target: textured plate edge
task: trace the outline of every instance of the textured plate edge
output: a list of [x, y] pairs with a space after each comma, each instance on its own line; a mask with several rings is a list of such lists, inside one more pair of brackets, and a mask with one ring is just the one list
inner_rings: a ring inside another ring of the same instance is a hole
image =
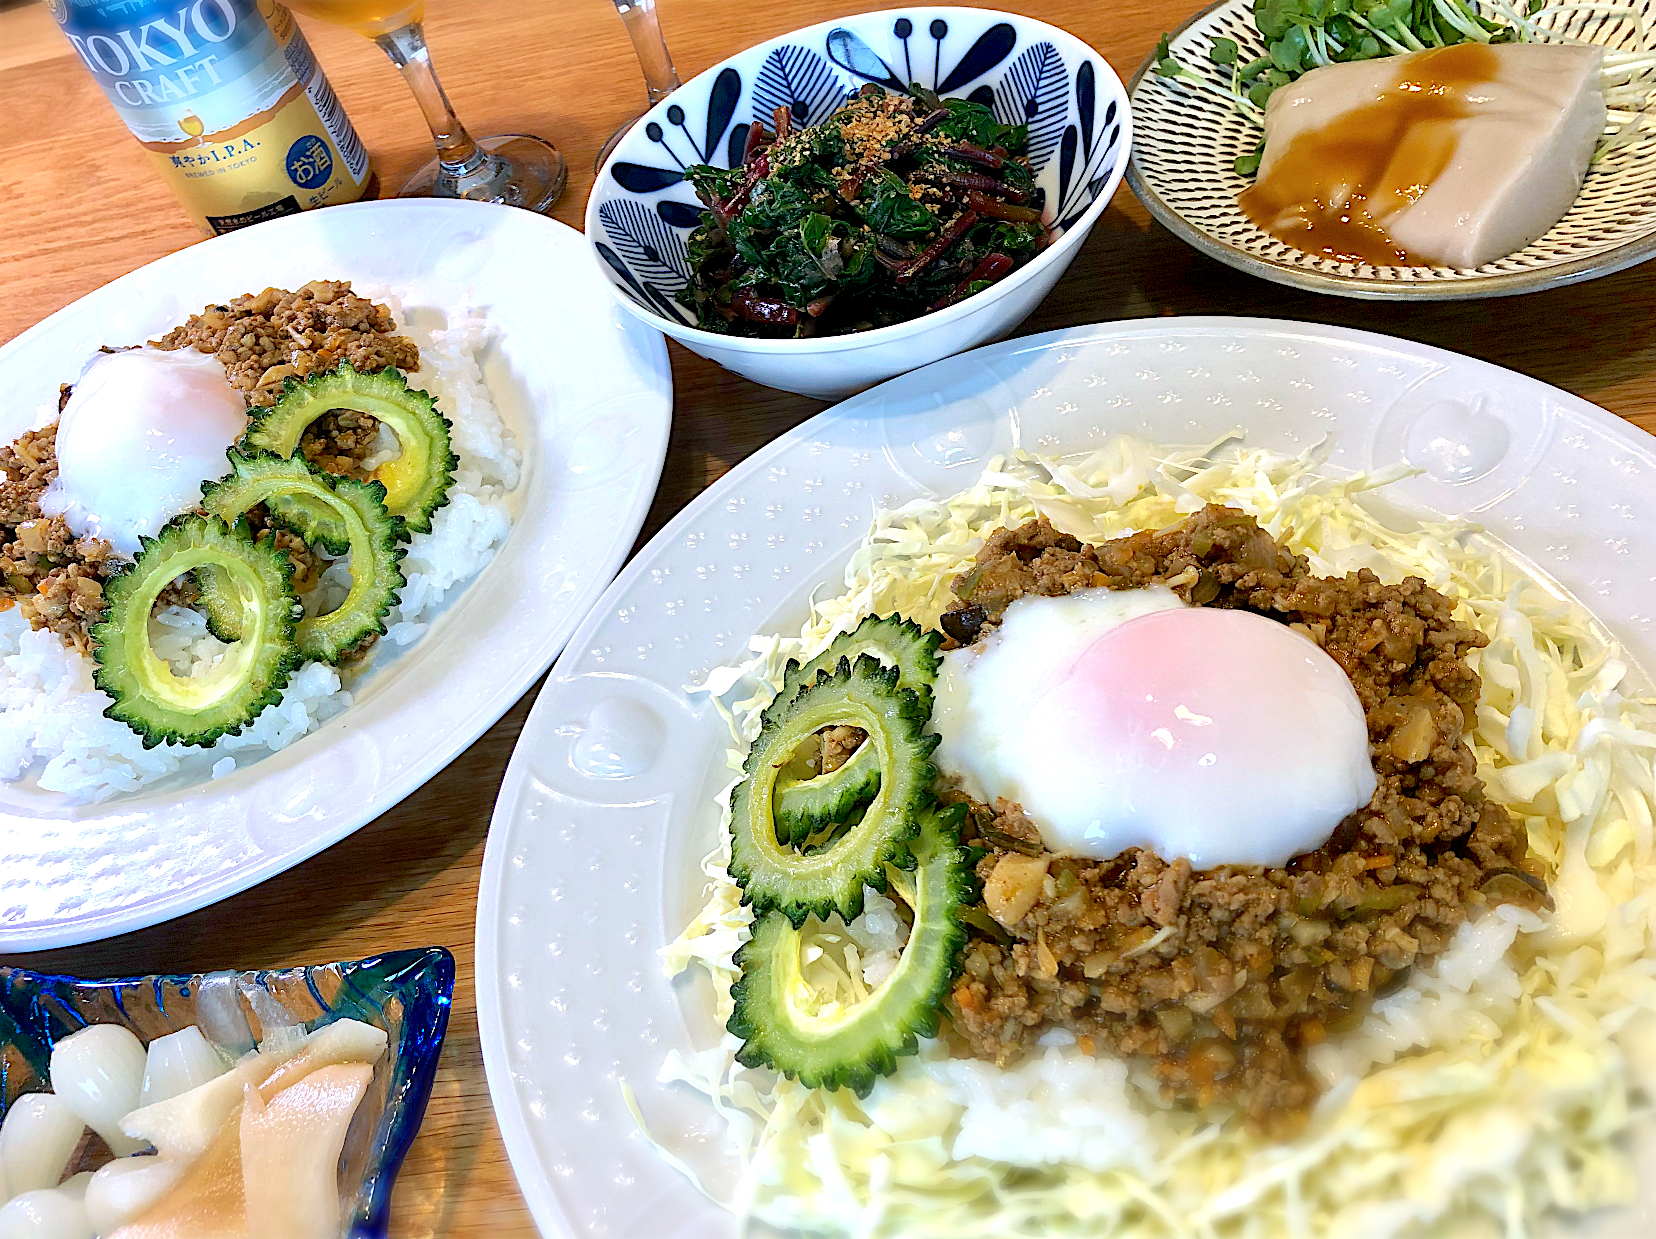
[[[501, 920], [500, 877], [507, 863], [507, 823], [523, 785], [524, 769], [532, 759], [524, 743], [544, 702], [550, 714], [554, 697], [546, 690], [567, 677], [559, 675], [565, 654], [561, 653], [526, 720], [501, 782], [491, 817], [480, 874], [474, 934], [474, 984], [480, 1040], [489, 1097], [513, 1173], [539, 1231], [552, 1239], [579, 1239], [580, 1234], [558, 1200], [540, 1163], [512, 1082], [498, 973]], [[1595, 425], [1627, 449], [1656, 461], [1656, 443], [1626, 420], [1588, 400], [1529, 375], [1470, 355], [1382, 333], [1314, 322], [1253, 316], [1191, 316], [1113, 320], [1069, 327], [995, 343], [945, 358], [885, 382], [899, 383], [934, 366], [950, 365], [975, 354], [1011, 355], [1104, 338], [1208, 329], [1274, 332], [1286, 338], [1316, 338], [1351, 345], [1400, 349], [1437, 364], [1468, 365], [1514, 377]], [[585, 646], [635, 580], [643, 576], [657, 547], [676, 540], [705, 507], [712, 508], [801, 441], [815, 436], [825, 419], [856, 415], [864, 404], [878, 401], [884, 382], [825, 409], [752, 453], [696, 496], [650, 539], [616, 576], [567, 641], [565, 650]]]
[[[19, 955], [87, 944], [175, 920], [231, 897], [306, 862], [392, 810], [444, 770], [507, 713], [556, 662], [570, 638], [581, 627], [631, 553], [660, 483], [670, 439], [675, 399], [670, 361], [663, 333], [635, 320], [622, 320], [646, 332], [647, 351], [666, 379], [661, 397], [665, 402], [656, 444], [647, 458], [654, 460], [651, 484], [640, 488], [625, 520], [632, 534], [615, 546], [564, 613], [568, 629], [539, 664], [527, 664], [501, 688], [499, 709], [488, 708], [492, 716], [454, 748], [453, 753], [436, 768], [422, 773], [419, 767], [392, 786], [394, 793], [379, 810], [350, 815], [342, 826], [281, 855], [191, 887], [182, 898], [162, 904], [159, 916], [146, 903], [140, 915], [121, 909], [40, 929], [16, 930], [0, 927], [0, 952]], [[559, 221], [513, 208], [457, 200], [421, 199], [420, 207], [449, 211], [511, 212], [569, 234], [569, 243], [590, 249], [583, 234]], [[89, 298], [125, 281], [140, 283], [139, 277], [199, 246], [231, 241], [233, 233], [188, 245], [116, 278], [84, 295]], [[0, 367], [14, 349], [75, 308], [84, 297], [71, 302], [0, 347]], [[403, 200], [392, 199], [326, 208], [331, 211], [365, 213], [403, 204]]]
[[[498, 947], [501, 877], [506, 864], [505, 823], [516, 804], [523, 781], [517, 770], [528, 763], [519, 734], [502, 779], [491, 814], [480, 873], [474, 922], [473, 983], [481, 1051], [488, 1097], [514, 1179], [540, 1234], [551, 1239], [579, 1239], [568, 1217], [552, 1191], [550, 1181], [536, 1153], [534, 1141], [511, 1083], [512, 1071], [508, 1063], [502, 989], [497, 983], [500, 956]], [[607, 602], [623, 569], [588, 615]], [[544, 686], [529, 714], [530, 718], [546, 697]], [[549, 680], [558, 672], [555, 662]]]
[[[1527, 272], [1512, 272], [1457, 281], [1391, 281], [1325, 274], [1259, 258], [1220, 241], [1188, 221], [1145, 182], [1138, 167], [1139, 141], [1131, 146], [1123, 180], [1156, 221], [1198, 251], [1244, 273], [1299, 290], [1361, 300], [1395, 302], [1418, 301], [1457, 301], [1515, 296], [1562, 287], [1614, 274], [1656, 258], [1656, 230], [1606, 253]], [[1215, 0], [1167, 34], [1173, 40], [1217, 10], [1232, 6], [1237, 0]], [[1124, 86], [1129, 102], [1157, 60], [1152, 50]]]

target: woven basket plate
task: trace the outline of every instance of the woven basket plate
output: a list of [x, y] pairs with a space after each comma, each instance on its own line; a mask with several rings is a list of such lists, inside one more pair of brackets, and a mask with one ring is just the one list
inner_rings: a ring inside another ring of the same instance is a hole
[[[1378, 266], [1336, 261], [1301, 251], [1259, 230], [1240, 210], [1236, 197], [1250, 182], [1233, 172], [1234, 159], [1253, 150], [1261, 131], [1217, 94], [1154, 74], [1149, 58], [1129, 84], [1136, 136], [1126, 180], [1159, 222], [1203, 252], [1251, 274], [1306, 290], [1358, 298], [1439, 300], [1513, 295], [1591, 279], [1656, 257], [1656, 133], [1616, 149], [1594, 166], [1569, 214], [1534, 244], [1477, 268]], [[1220, 0], [1178, 29], [1170, 46], [1181, 62], [1225, 91], [1229, 72], [1211, 63], [1208, 52], [1216, 36], [1236, 40], [1244, 61], [1265, 53], [1264, 42], [1252, 23], [1252, 0]], [[1536, 21], [1560, 34], [1623, 50], [1637, 47], [1636, 25], [1594, 13], [1544, 13]], [[1656, 0], [1631, 0], [1647, 28], [1656, 27]]]

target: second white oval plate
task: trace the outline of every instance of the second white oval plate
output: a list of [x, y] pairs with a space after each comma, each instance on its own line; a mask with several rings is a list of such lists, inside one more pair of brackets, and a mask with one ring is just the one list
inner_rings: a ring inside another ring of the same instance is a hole
[[486, 309], [494, 337], [481, 362], [491, 393], [523, 450], [523, 477], [510, 497], [513, 529], [491, 563], [453, 595], [425, 634], [354, 685], [355, 705], [285, 750], [246, 764], [229, 777], [83, 805], [18, 784], [0, 786], [0, 952], [28, 951], [79, 943], [156, 924], [238, 892], [319, 852], [389, 809], [444, 767], [501, 716], [544, 671], [633, 545], [660, 476], [671, 418], [671, 378], [663, 339], [612, 304], [579, 233], [529, 212], [458, 201], [399, 200], [309, 211], [195, 245], [122, 277], [67, 307], [0, 349], [0, 431], [9, 442], [99, 346], [148, 339], [210, 302], [323, 277], [391, 288], [412, 315], [468, 304]]
[[[620, 1081], [629, 1083], [654, 1134], [719, 1192], [735, 1178], [715, 1112], [700, 1096], [655, 1082], [665, 1051], [705, 1049], [718, 1041], [709, 985], [667, 982], [656, 953], [702, 905], [701, 859], [715, 842], [714, 795], [728, 783], [726, 725], [705, 696], [689, 698], [680, 686], [703, 682], [710, 667], [745, 657], [752, 633], [797, 632], [814, 590], [835, 592], [849, 554], [865, 533], [872, 508], [966, 489], [992, 456], [1019, 446], [1045, 455], [1085, 450], [1123, 432], [1161, 443], [1203, 443], [1243, 426], [1251, 445], [1298, 451], [1328, 436], [1332, 468], [1352, 472], [1408, 459], [1425, 471], [1388, 489], [1389, 499], [1424, 513], [1472, 517], [1585, 602], [1646, 668], [1656, 667], [1656, 581], [1630, 547], [1656, 523], [1656, 442], [1599, 408], [1535, 380], [1442, 350], [1352, 330], [1265, 320], [1184, 318], [1081, 327], [982, 349], [911, 372], [820, 415], [748, 459], [691, 504], [631, 562], [571, 639], [528, 718], [504, 780], [486, 847], [477, 924], [477, 983], [483, 1050], [492, 1095], [514, 1170], [544, 1234], [695, 1239], [734, 1234], [734, 1219], [703, 1197], [641, 1137], [625, 1105]], [[1645, 1234], [1618, 1214], [1603, 1235]]]

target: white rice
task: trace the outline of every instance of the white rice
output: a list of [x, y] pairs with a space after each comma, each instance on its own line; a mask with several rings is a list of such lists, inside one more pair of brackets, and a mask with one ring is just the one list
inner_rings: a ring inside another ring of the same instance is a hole
[[[225, 736], [207, 750], [167, 744], [146, 750], [135, 731], [103, 715], [111, 700], [92, 684], [93, 663], [47, 632], [34, 632], [14, 609], [0, 613], [0, 780], [10, 781], [34, 774], [40, 787], [80, 802], [100, 802], [200, 765], [200, 777], [218, 778], [291, 743], [350, 707], [353, 696], [334, 667], [308, 662], [291, 677], [281, 699], [235, 736]], [[410, 386], [430, 391], [448, 420], [458, 464], [448, 503], [435, 514], [431, 532], [412, 536], [402, 567], [407, 580], [398, 605], [386, 618], [388, 633], [367, 663], [370, 669], [420, 637], [455, 586], [470, 579], [491, 560], [511, 528], [506, 498], [520, 480], [521, 449], [494, 406], [478, 360], [490, 340], [490, 329], [482, 311], [467, 309], [453, 313], [446, 327], [425, 330], [405, 324], [397, 299], [382, 289], [357, 288], [360, 293], [388, 303], [421, 352], [422, 369], [409, 375]], [[157, 652], [180, 675], [203, 673], [229, 647], [209, 634], [199, 613], [170, 607], [151, 619], [151, 638]], [[321, 584], [302, 599], [311, 615], [335, 606], [351, 583], [347, 559], [325, 571]], [[386, 460], [396, 453], [394, 442], [378, 455]]]
[[[1008, 1069], [975, 1059], [952, 1057], [940, 1041], [924, 1041], [919, 1056], [901, 1061], [895, 1074], [879, 1081], [863, 1109], [874, 1123], [898, 1139], [942, 1129], [955, 1133], [949, 1155], [957, 1161], [975, 1157], [1032, 1169], [1069, 1164], [1097, 1172], [1124, 1166], [1153, 1177], [1157, 1157], [1169, 1154], [1177, 1143], [1145, 1117], [1167, 1108], [1156, 1081], [1145, 1073], [1131, 1073], [1123, 1060], [1085, 1054], [1072, 1033], [1054, 1027], [1040, 1037], [1041, 1049]], [[1540, 916], [1506, 904], [1476, 921], [1460, 926], [1446, 951], [1430, 967], [1413, 970], [1406, 986], [1375, 1004], [1358, 1029], [1314, 1048], [1308, 1058], [1324, 1089], [1313, 1127], [1328, 1121], [1345, 1106], [1361, 1079], [1410, 1050], [1489, 1037], [1508, 1022], [1524, 988], [1506, 953], [1519, 933], [1543, 929]], [[1477, 1159], [1480, 1172], [1495, 1173], [1501, 1159], [1516, 1153], [1510, 1140], [1466, 1142], [1461, 1157]], [[1445, 1182], [1462, 1182], [1474, 1172], [1458, 1165]], [[1522, 1143], [1523, 1126], [1513, 1125]]]
[[846, 931], [859, 950], [864, 983], [872, 989], [888, 978], [898, 964], [907, 936], [906, 924], [897, 916], [896, 903], [873, 888], [865, 888], [864, 912], [846, 927]]
[[1040, 1038], [1042, 1048], [1008, 1069], [975, 1059], [951, 1057], [938, 1041], [926, 1042], [920, 1057], [903, 1062], [900, 1078], [881, 1081], [865, 1107], [872, 1121], [893, 1134], [914, 1123], [903, 1115], [918, 1106], [951, 1110], [953, 1140], [948, 1155], [957, 1160], [979, 1157], [1032, 1168], [1073, 1163], [1098, 1172], [1125, 1165], [1147, 1173], [1153, 1166], [1150, 1124], [1130, 1102], [1127, 1064], [1117, 1059], [1092, 1059], [1075, 1048], [1075, 1037], [1064, 1029], [1051, 1029]]

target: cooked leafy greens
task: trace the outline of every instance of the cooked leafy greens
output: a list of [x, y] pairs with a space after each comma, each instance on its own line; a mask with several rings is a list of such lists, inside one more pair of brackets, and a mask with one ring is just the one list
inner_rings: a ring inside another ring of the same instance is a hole
[[1027, 144], [1027, 124], [1017, 126], [1000, 124], [989, 109], [978, 103], [963, 99], [945, 99], [937, 101], [949, 115], [936, 124], [936, 131], [944, 137], [970, 143], [985, 149], [1001, 146], [1009, 150], [1023, 151]]
[[1026, 154], [1027, 126], [1002, 124], [988, 107], [964, 99], [942, 99], [918, 87], [901, 95], [869, 84], [821, 124], [796, 130], [789, 109], [776, 109], [773, 131], [754, 124], [741, 163], [732, 170], [697, 164], [685, 176], [707, 208], [686, 246], [693, 276], [679, 297], [705, 330], [786, 339], [855, 332], [912, 319], [986, 289], [1034, 257], [1050, 238]]

